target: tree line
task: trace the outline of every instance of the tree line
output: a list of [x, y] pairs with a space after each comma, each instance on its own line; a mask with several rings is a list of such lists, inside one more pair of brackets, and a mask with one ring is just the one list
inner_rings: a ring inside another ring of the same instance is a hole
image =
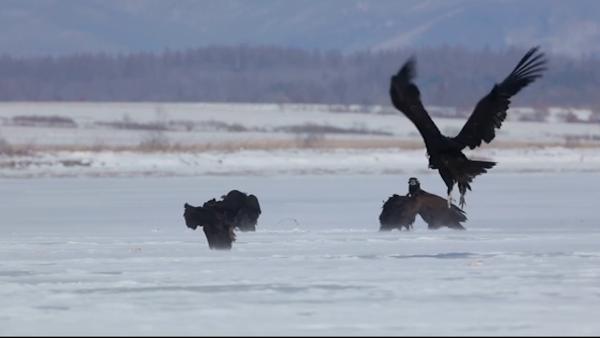
[[[82, 54], [54, 57], [19, 58], [6, 55], [0, 57], [0, 101], [110, 101], [253, 102], [389, 105], [388, 89], [390, 76], [413, 54], [417, 59], [417, 83], [420, 87], [425, 105], [450, 106], [468, 110], [498, 82], [507, 76], [525, 52], [521, 49], [495, 50], [472, 50], [460, 47], [443, 47], [388, 51], [369, 51], [346, 54], [336, 51], [307, 50], [266, 46], [212, 46], [178, 51], [167, 50], [159, 53], [104, 54]], [[514, 104], [536, 107], [563, 106], [586, 108], [600, 108], [600, 59], [592, 57], [578, 59], [549, 55], [549, 69], [545, 75], [514, 98]]]

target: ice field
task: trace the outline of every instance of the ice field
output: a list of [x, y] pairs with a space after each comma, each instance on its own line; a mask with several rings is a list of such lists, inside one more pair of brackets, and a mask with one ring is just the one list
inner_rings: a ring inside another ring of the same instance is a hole
[[[600, 329], [600, 214], [598, 210], [599, 173], [490, 173], [477, 178], [467, 198], [467, 231], [428, 230], [419, 218], [413, 231], [378, 233], [378, 217], [383, 201], [393, 193], [406, 193], [409, 174], [387, 175], [311, 175], [160, 177], [0, 179], [0, 335], [276, 335], [504, 335], [599, 335]], [[209, 251], [203, 232], [186, 229], [182, 215], [184, 203], [199, 204], [235, 188], [258, 195], [263, 210], [255, 233], [239, 233], [231, 251]], [[440, 195], [446, 190], [440, 178], [432, 173], [418, 175], [423, 189]]]

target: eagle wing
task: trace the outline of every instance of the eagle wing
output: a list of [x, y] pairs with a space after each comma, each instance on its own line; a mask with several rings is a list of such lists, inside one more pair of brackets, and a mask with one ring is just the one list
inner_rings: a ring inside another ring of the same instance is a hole
[[468, 147], [472, 149], [481, 145], [482, 141], [489, 143], [495, 138], [495, 129], [499, 129], [506, 117], [511, 97], [518, 93], [522, 89], [541, 76], [543, 71], [546, 70], [546, 60], [543, 53], [539, 52], [539, 47], [534, 47], [528, 51], [513, 70], [500, 84], [496, 84], [490, 92], [478, 102], [473, 112], [459, 133], [454, 139], [458, 143], [464, 147]]
[[261, 214], [261, 210], [260, 205], [256, 196], [252, 194], [250, 194], [246, 199], [245, 206], [249, 208], [258, 214]]
[[419, 89], [412, 81], [416, 73], [416, 62], [414, 58], [410, 58], [395, 75], [391, 77], [390, 92], [391, 100], [395, 108], [399, 110], [411, 120], [418, 129], [428, 148], [434, 140], [441, 137], [441, 133], [425, 109], [421, 101]]
[[394, 194], [384, 204], [379, 217], [380, 225], [380, 230], [390, 230], [394, 228], [402, 229], [402, 227], [406, 227], [408, 229], [414, 223], [418, 210], [418, 205], [416, 199], [405, 196]]
[[419, 208], [418, 213], [428, 224], [430, 228], [437, 228], [441, 226], [447, 226], [451, 228], [464, 229], [460, 223], [461, 222], [465, 222], [467, 218], [464, 211], [455, 205], [453, 203], [450, 209], [447, 205], [447, 200], [439, 196], [423, 191], [416, 197], [419, 199]]

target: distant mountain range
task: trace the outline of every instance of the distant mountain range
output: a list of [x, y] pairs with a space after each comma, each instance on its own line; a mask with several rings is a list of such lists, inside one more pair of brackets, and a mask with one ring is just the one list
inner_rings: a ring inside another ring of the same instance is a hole
[[2, 0], [0, 4], [0, 54], [20, 56], [58, 55], [85, 52], [117, 52], [162, 51], [166, 49], [181, 49], [212, 45], [273, 45], [312, 49], [338, 49], [344, 51], [392, 49], [449, 45], [459, 45], [477, 49], [486, 48], [497, 49], [513, 46], [521, 47], [540, 44], [548, 51], [571, 56], [600, 55], [600, 1], [591, 0], [371, 0], [145, 0]]

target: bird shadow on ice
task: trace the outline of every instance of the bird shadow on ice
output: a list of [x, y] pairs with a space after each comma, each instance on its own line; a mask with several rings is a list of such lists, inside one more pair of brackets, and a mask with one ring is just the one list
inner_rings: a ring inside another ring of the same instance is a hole
[[369, 260], [385, 258], [404, 259], [475, 259], [490, 258], [496, 255], [490, 254], [483, 254], [467, 252], [448, 252], [446, 253], [426, 254], [422, 254], [400, 255], [401, 254], [393, 255], [360, 255], [355, 257], [362, 259], [369, 259]]
[[462, 259], [473, 258], [477, 257], [478, 258], [482, 256], [474, 253], [464, 252], [447, 252], [449, 253], [426, 254], [404, 255], [390, 255], [389, 257], [400, 259], [424, 258], [445, 259]]
[[30, 276], [34, 274], [33, 272], [25, 270], [8, 270], [4, 271], [0, 271], [0, 277], [17, 277]]

